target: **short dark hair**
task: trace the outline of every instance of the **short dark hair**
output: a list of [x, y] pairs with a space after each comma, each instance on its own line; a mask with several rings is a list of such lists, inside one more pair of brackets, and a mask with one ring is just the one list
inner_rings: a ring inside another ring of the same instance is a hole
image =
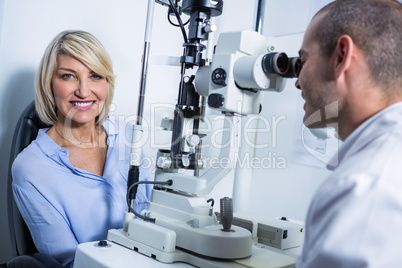
[[321, 47], [321, 51], [324, 55], [329, 57], [333, 52], [339, 38], [343, 35], [349, 35], [353, 41], [363, 52], [366, 57], [369, 70], [374, 82], [388, 88], [402, 87], [402, 4], [395, 0], [337, 0], [322, 8], [317, 14], [324, 14], [315, 34], [318, 41]]

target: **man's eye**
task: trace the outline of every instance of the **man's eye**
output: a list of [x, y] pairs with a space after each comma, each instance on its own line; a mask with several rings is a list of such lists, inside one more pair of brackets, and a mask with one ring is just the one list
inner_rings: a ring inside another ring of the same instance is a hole
[[295, 69], [296, 77], [299, 77], [299, 75], [302, 69], [304, 63], [305, 62], [300, 59], [302, 58], [297, 58], [296, 64], [295, 65]]

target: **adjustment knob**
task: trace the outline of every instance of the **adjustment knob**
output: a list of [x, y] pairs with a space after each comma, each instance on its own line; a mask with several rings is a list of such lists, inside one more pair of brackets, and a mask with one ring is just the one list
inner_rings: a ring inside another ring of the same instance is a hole
[[157, 163], [157, 167], [158, 167], [162, 169], [167, 169], [171, 167], [172, 162], [170, 158], [169, 157], [161, 156], [159, 158], [158, 156]]
[[98, 242], [98, 246], [101, 247], [108, 247], [108, 245], [107, 241], [103, 240], [102, 240]]
[[198, 145], [200, 141], [200, 139], [198, 135], [192, 134], [193, 135], [189, 135], [186, 139], [187, 145], [191, 147], [194, 147]]
[[220, 94], [212, 94], [208, 96], [208, 105], [213, 108], [219, 108], [223, 106], [224, 104], [224, 96]]
[[222, 68], [218, 68], [214, 70], [213, 70], [211, 78], [213, 83], [217, 85], [226, 86], [226, 82], [225, 84], [226, 78], [226, 71]]
[[208, 33], [215, 32], [217, 28], [216, 25], [211, 25], [209, 24], [203, 28], [203, 32]]

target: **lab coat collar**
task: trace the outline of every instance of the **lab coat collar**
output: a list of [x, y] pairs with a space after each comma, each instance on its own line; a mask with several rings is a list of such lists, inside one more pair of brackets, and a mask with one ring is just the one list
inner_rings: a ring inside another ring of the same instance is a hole
[[352, 155], [358, 152], [366, 145], [379, 136], [384, 134], [385, 132], [389, 132], [391, 128], [402, 124], [402, 101], [394, 104], [387, 107], [368, 119], [363, 123], [355, 130], [351, 133], [340, 147], [338, 151], [331, 159], [327, 165], [327, 169], [331, 170], [335, 170], [339, 165], [345, 157], [347, 155]]

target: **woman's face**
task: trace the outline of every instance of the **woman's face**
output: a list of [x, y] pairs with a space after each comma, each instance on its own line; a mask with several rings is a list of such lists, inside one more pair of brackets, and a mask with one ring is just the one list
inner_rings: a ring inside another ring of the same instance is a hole
[[108, 91], [108, 84], [106, 78], [102, 77], [86, 67], [85, 65], [70, 55], [60, 54], [57, 58], [57, 66], [54, 74], [52, 78], [52, 88], [57, 108], [57, 112], [58, 122], [67, 122], [66, 119], [72, 120], [72, 124], [79, 124], [94, 123], [96, 118], [102, 110]]

